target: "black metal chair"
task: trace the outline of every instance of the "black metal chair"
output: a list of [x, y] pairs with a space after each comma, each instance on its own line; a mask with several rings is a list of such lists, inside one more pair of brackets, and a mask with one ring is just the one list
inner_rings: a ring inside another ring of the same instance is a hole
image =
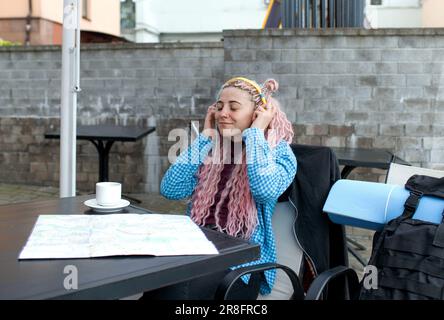
[[[278, 257], [277, 263], [268, 263], [239, 268], [229, 273], [220, 284], [216, 292], [215, 299], [220, 300], [229, 299], [230, 287], [244, 275], [274, 269], [283, 270], [290, 280], [293, 290], [290, 299], [297, 300], [311, 300], [328, 299], [343, 300], [356, 298], [359, 289], [359, 281], [356, 272], [348, 267], [347, 248], [344, 227], [332, 223], [322, 211], [323, 206], [331, 187], [340, 177], [339, 166], [334, 152], [328, 147], [291, 144], [292, 149], [296, 156], [298, 163], [298, 168], [296, 176], [292, 184], [280, 198], [279, 202], [289, 201], [293, 205], [297, 218], [294, 223], [295, 236], [302, 252], [302, 263], [295, 270], [286, 265], [281, 264]], [[306, 265], [309, 264], [318, 272], [310, 279], [310, 268]], [[274, 230], [278, 249], [280, 232]], [[317, 234], [304, 230], [320, 230]], [[273, 216], [280, 213], [275, 211]]]

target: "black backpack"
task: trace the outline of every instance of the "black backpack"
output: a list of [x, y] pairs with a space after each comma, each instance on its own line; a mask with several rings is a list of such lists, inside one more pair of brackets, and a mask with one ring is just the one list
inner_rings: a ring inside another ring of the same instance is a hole
[[[374, 245], [369, 263], [369, 267], [361, 283], [360, 299], [369, 300], [429, 300], [433, 299], [444, 300], [444, 223], [436, 224], [411, 218], [413, 215], [422, 196], [432, 196], [444, 199], [444, 178], [437, 178], [419, 175], [413, 175], [404, 186], [411, 192], [404, 205], [404, 211], [401, 216], [388, 222], [380, 233], [376, 233], [374, 237]], [[376, 269], [377, 273], [377, 283], [373, 286], [369, 279]]]

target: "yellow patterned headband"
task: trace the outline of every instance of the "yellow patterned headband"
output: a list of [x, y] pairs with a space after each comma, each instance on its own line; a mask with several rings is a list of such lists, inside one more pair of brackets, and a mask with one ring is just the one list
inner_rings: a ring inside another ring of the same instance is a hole
[[245, 82], [249, 84], [255, 88], [258, 92], [260, 96], [262, 102], [263, 102], [265, 106], [267, 102], [265, 97], [259, 85], [255, 82], [246, 78], [242, 77], [236, 77], [227, 81], [225, 84], [227, 84], [240, 80]]

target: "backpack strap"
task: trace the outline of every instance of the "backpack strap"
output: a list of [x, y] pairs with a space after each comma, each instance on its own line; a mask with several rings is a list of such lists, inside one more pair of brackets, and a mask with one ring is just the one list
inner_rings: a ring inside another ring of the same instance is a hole
[[[411, 190], [409, 196], [405, 202], [404, 206], [404, 210], [401, 216], [397, 217], [398, 218], [392, 220], [387, 224], [385, 225], [383, 230], [379, 236], [374, 246], [370, 260], [368, 264], [374, 264], [378, 254], [373, 254], [379, 251], [381, 247], [385, 237], [388, 232], [393, 232], [397, 229], [401, 222], [412, 217], [415, 212], [420, 200], [423, 195], [422, 191], [415, 190]], [[442, 240], [444, 241], [444, 237]], [[443, 231], [444, 233], [444, 226]]]
[[412, 217], [416, 210], [420, 200], [424, 193], [422, 191], [416, 190], [411, 190], [410, 193], [409, 197], [407, 199], [404, 204], [404, 211], [402, 215], [401, 216], [402, 220], [407, 219]]
[[[412, 217], [415, 212], [420, 200], [423, 195], [422, 191], [415, 190], [411, 190], [409, 196], [404, 204], [404, 210], [401, 216], [397, 217], [398, 218], [392, 220], [387, 224], [385, 225], [383, 230], [380, 235], [375, 244], [373, 252], [377, 252], [380, 248], [387, 232], [393, 232], [397, 229], [401, 222]], [[370, 259], [372, 260], [368, 263], [374, 262], [374, 259]], [[374, 258], [373, 255], [370, 258]]]

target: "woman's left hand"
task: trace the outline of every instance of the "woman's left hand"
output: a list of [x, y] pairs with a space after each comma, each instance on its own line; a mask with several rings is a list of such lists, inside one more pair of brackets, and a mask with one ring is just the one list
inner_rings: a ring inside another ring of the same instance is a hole
[[257, 108], [253, 115], [253, 122], [251, 126], [252, 128], [255, 127], [264, 130], [267, 128], [274, 117], [276, 113], [276, 109], [272, 104], [268, 104], [265, 109], [263, 106], [261, 106]]

